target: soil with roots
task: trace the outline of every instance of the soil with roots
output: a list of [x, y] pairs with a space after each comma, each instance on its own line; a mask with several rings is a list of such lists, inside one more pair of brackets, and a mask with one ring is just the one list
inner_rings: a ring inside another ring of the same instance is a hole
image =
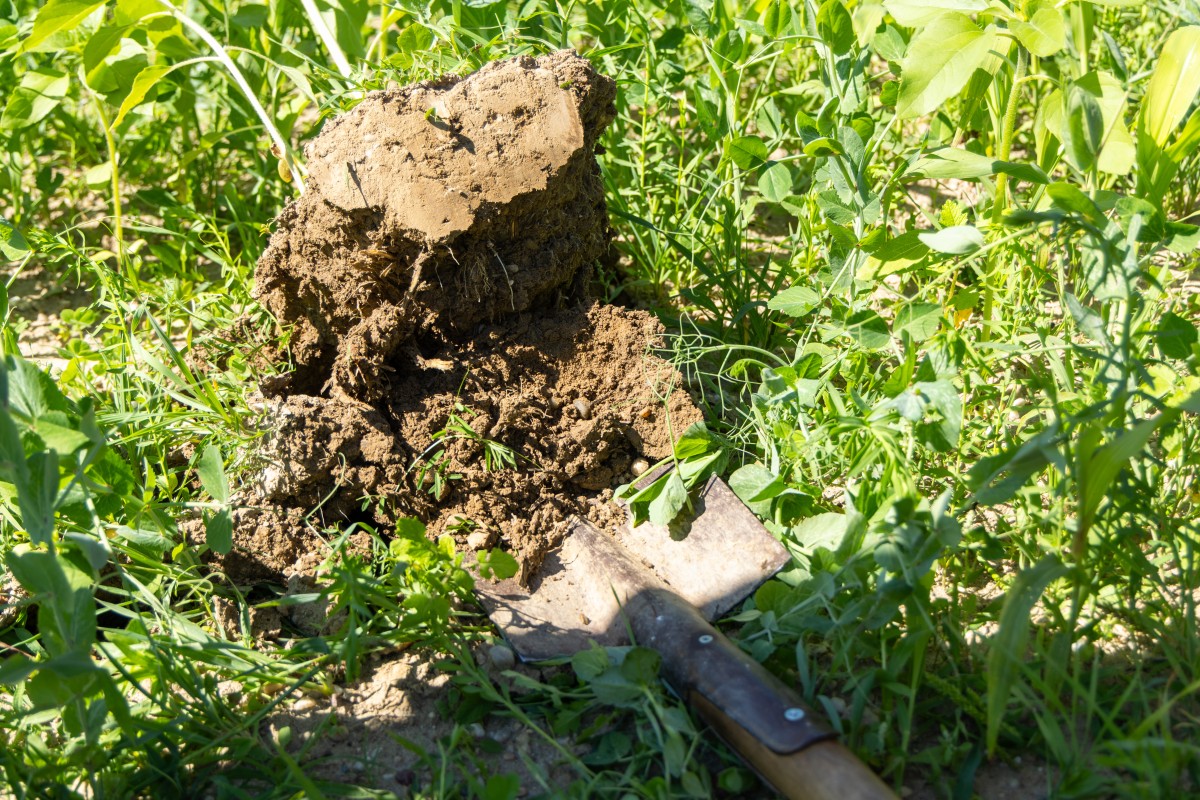
[[595, 303], [586, 293], [594, 265], [604, 254], [610, 235], [596, 153], [598, 138], [614, 116], [615, 84], [570, 50], [537, 58], [521, 57], [493, 63], [465, 78], [455, 76], [368, 95], [355, 109], [328, 124], [309, 146], [307, 191], [284, 210], [256, 272], [256, 295], [290, 332], [290, 356], [296, 370], [266, 388], [270, 430], [260, 454], [265, 464], [235, 519], [235, 547], [222, 566], [237, 581], [312, 572], [323, 526], [361, 520], [383, 528], [404, 515], [426, 521], [431, 536], [449, 532], [464, 551], [500, 546], [515, 555], [526, 576], [559, 541], [570, 517], [578, 515], [607, 530], [623, 523], [623, 511], [611, 501], [614, 488], [632, 479], [635, 462], [668, 457], [673, 439], [700, 416], [675, 369], [655, 353], [663, 330], [649, 314]]

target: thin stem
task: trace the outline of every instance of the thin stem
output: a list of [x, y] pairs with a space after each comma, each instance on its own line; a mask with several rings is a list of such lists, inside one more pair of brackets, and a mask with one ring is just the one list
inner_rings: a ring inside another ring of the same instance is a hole
[[[1000, 160], [1007, 161], [1010, 157], [1015, 130], [1017, 110], [1021, 85], [1024, 81], [1028, 58], [1026, 50], [1018, 44], [1017, 51], [1017, 62], [1003, 122], [1001, 145], [998, 155]], [[1007, 203], [1007, 193], [1008, 173], [1001, 173], [997, 176], [996, 195], [993, 207], [992, 216], [994, 222], [999, 222]]]
[[92, 93], [92, 99], [103, 128], [111, 170], [110, 183], [114, 224], [113, 232], [116, 243], [116, 252], [118, 269], [123, 269], [124, 251], [122, 209], [120, 194], [118, 152], [113, 134], [110, 128], [108, 117], [102, 104], [96, 95]]
[[240, 70], [222, 45], [202, 26], [165, 0], [159, 0], [160, 4], [166, 8], [173, 16], [203, 40], [217, 57], [241, 90], [259, 118], [285, 163], [299, 192], [303, 193], [303, 177], [293, 159], [291, 149], [266, 110], [261, 104]]
[[343, 78], [349, 78], [352, 73], [352, 69], [335, 36], [328, 26], [316, 5], [314, 0], [300, 0], [303, 7], [315, 32], [327, 49], [334, 64]]

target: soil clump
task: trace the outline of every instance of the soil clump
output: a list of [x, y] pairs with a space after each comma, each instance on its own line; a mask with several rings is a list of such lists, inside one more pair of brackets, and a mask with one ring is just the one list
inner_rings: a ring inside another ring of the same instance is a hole
[[586, 290], [594, 265], [604, 254], [610, 235], [596, 153], [598, 137], [614, 116], [615, 84], [569, 50], [533, 59], [524, 56], [490, 64], [468, 78], [450, 77], [369, 95], [352, 111], [329, 124], [308, 148], [309, 183], [305, 194], [286, 208], [258, 266], [256, 295], [289, 330], [294, 373], [266, 388], [272, 424], [261, 453], [266, 462], [235, 531], [235, 550], [223, 564], [233, 580], [294, 573], [312, 558], [304, 521], [366, 521], [384, 527], [403, 515], [421, 518], [434, 536], [449, 532], [464, 551], [502, 546], [518, 557], [526, 576], [557, 543], [573, 514], [609, 530], [624, 522], [623, 511], [610, 502], [613, 488], [631, 479], [635, 460], [668, 457], [673, 439], [701, 417], [672, 366], [654, 354], [662, 328], [649, 314], [593, 303]]

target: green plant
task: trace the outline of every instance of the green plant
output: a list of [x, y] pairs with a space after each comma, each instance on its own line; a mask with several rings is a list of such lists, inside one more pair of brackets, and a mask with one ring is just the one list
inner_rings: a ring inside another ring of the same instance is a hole
[[[227, 545], [227, 519], [257, 434], [254, 387], [276, 371], [261, 354], [288, 339], [250, 297], [252, 274], [270, 220], [302, 183], [301, 146], [325, 117], [353, 106], [365, 91], [475, 68], [496, 57], [574, 45], [620, 83], [616, 118], [600, 158], [620, 259], [602, 266], [603, 295], [651, 304], [670, 325], [672, 350], [709, 415], [705, 432], [687, 431], [671, 459], [680, 469], [625, 495], [639, 517], [664, 522], [685, 509], [691, 484], [720, 472], [796, 557], [725, 624], [750, 652], [800, 689], [897, 786], [919, 772], [950, 796], [968, 796], [989, 755], [1047, 761], [1051, 796], [1170, 796], [1197, 774], [1196, 485], [1199, 302], [1188, 286], [1196, 265], [1200, 114], [1196, 107], [1199, 10], [1192, 1], [1157, 4], [875, 0], [550, 3], [49, 3], [0, 6], [1, 258], [14, 264], [0, 296], [4, 353], [13, 357], [37, 330], [26, 281], [78, 285], [93, 297], [54, 328], [62, 372], [55, 383], [14, 358], [10, 384], [0, 548], [34, 595], [3, 600], [18, 621], [3, 630], [0, 764], [8, 784], [29, 795], [336, 794], [256, 725], [299, 690], [323, 691], [371, 650], [420, 639], [451, 652], [461, 724], [482, 713], [507, 713], [552, 740], [567, 734], [593, 747], [586, 757], [561, 748], [577, 794], [741, 791], [744, 772], [699, 766], [694, 729], [651, 679], [652, 658], [639, 650], [583, 654], [583, 670], [495, 682], [462, 653], [453, 631], [475, 632], [474, 621], [437, 598], [466, 596], [462, 563], [407, 522], [390, 531], [332, 529], [324, 582], [299, 599], [258, 586], [253, 601], [214, 580], [203, 561]], [[330, 603], [337, 629], [292, 644], [226, 639], [211, 615], [216, 596], [245, 612], [264, 603]], [[436, 495], [445, 490], [451, 446], [483, 453], [484, 469], [517, 469], [521, 455], [478, 434], [458, 408], [418, 468]], [[506, 797], [511, 780], [479, 774], [474, 744], [460, 733], [441, 745], [433, 793]], [[205, 542], [183, 539], [174, 521], [191, 514], [207, 521]], [[512, 565], [485, 553], [479, 567], [502, 575]], [[238, 702], [216, 691], [221, 680], [241, 686]], [[69, 705], [56, 728], [48, 702]]]

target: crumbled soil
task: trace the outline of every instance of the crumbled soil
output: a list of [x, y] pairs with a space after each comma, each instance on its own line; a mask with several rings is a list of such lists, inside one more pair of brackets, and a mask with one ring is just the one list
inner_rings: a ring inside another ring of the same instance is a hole
[[[524, 315], [486, 329], [463, 347], [409, 364], [378, 407], [346, 400], [294, 395], [278, 400], [272, 408], [276, 426], [263, 451], [269, 463], [260, 476], [259, 494], [270, 504], [291, 509], [283, 513], [255, 509], [239, 512], [241, 546], [224, 566], [235, 575], [282, 573], [303, 557], [315, 534], [281, 535], [302, 530], [300, 509], [318, 506], [325, 521], [362, 519], [367, 513], [377, 525], [400, 516], [414, 516], [427, 522], [431, 536], [450, 532], [463, 549], [481, 549], [502, 543], [531, 571], [557, 542], [568, 518], [577, 515], [609, 530], [624, 522], [623, 512], [610, 501], [613, 487], [633, 479], [632, 466], [637, 458], [658, 459], [669, 455], [673, 436], [701, 417], [688, 396], [677, 388], [679, 373], [649, 352], [660, 325], [648, 314], [593, 304], [557, 312]], [[512, 464], [490, 464], [486, 449], [498, 445], [512, 455]], [[361, 497], [383, 498], [364, 512]]]
[[[373, 664], [360, 681], [328, 698], [304, 698], [278, 710], [263, 721], [263, 735], [276, 740], [284, 727], [290, 729], [287, 750], [303, 761], [306, 773], [313, 778], [407, 796], [414, 792], [436, 792], [440, 778], [460, 787], [466, 776], [458, 773], [470, 760], [481, 777], [509, 774], [519, 778], [522, 796], [546, 787], [564, 788], [579, 776], [559, 749], [517, 720], [493, 715], [466, 726], [452, 749], [460, 755], [471, 754], [455, 763], [443, 757], [437, 746], [455, 731], [456, 724], [446, 712], [451, 696], [450, 674], [438, 669], [429, 655], [409, 651]], [[534, 680], [543, 680], [543, 669], [519, 664], [511, 670]], [[586, 749], [561, 736], [557, 746], [577, 754]], [[492, 667], [492, 679], [513, 689], [515, 682]], [[486, 656], [480, 651], [476, 660], [486, 666]]]
[[491, 63], [467, 78], [452, 77], [369, 95], [357, 108], [329, 124], [309, 147], [307, 192], [284, 210], [256, 272], [256, 296], [289, 330], [294, 373], [267, 386], [270, 431], [260, 454], [265, 463], [236, 520], [235, 550], [221, 565], [235, 582], [308, 571], [297, 567], [316, 546], [313, 523], [368, 522], [384, 529], [405, 515], [424, 520], [432, 537], [449, 532], [464, 551], [500, 546], [516, 555], [526, 578], [557, 543], [572, 515], [609, 530], [623, 522], [623, 512], [610, 502], [614, 488], [631, 479], [635, 461], [669, 456], [672, 440], [701, 415], [680, 385], [680, 374], [654, 353], [662, 329], [649, 314], [594, 303], [585, 291], [594, 266], [605, 254], [610, 234], [596, 155], [597, 139], [614, 115], [615, 84], [569, 50], [535, 59], [522, 57]]

